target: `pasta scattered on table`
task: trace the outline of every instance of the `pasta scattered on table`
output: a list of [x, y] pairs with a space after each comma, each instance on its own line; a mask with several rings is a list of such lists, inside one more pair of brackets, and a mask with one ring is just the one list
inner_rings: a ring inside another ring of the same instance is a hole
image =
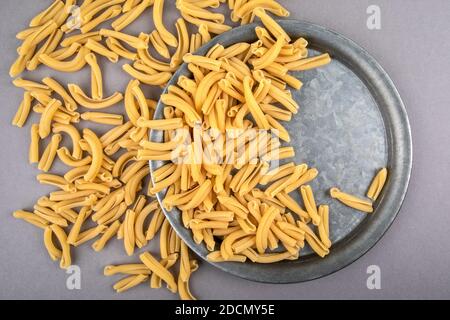
[[[329, 206], [321, 204], [317, 207], [310, 184], [318, 175], [318, 169], [291, 162], [277, 167], [270, 166], [278, 160], [293, 158], [295, 154], [293, 147], [281, 145], [280, 140], [289, 143], [290, 137], [283, 124], [302, 110], [292, 97], [289, 87], [300, 91], [302, 82], [289, 73], [325, 66], [332, 60], [327, 53], [308, 58], [307, 40], [291, 38], [272, 16], [287, 17], [290, 13], [276, 1], [256, 0], [242, 1], [228, 0], [204, 1], [176, 0], [176, 6], [181, 16], [175, 23], [176, 35], [168, 31], [163, 0], [85, 0], [81, 3], [79, 20], [68, 16], [75, 0], [57, 0], [30, 21], [29, 27], [19, 32], [16, 37], [22, 41], [17, 58], [9, 70], [14, 85], [24, 91], [22, 101], [12, 121], [18, 128], [26, 125], [31, 114], [38, 113], [39, 121], [30, 125], [29, 162], [43, 172], [36, 177], [39, 183], [54, 186], [57, 190], [38, 200], [32, 211], [16, 210], [13, 216], [42, 229], [44, 246], [52, 260], [59, 260], [61, 269], [71, 266], [73, 249], [89, 241], [94, 251], [103, 251], [114, 237], [123, 241], [126, 255], [133, 255], [137, 248], [143, 248], [160, 233], [160, 259], [149, 252], [141, 254], [137, 263], [105, 266], [104, 275], [125, 275], [112, 287], [119, 293], [148, 281], [151, 288], [160, 288], [163, 281], [171, 292], [178, 292], [181, 299], [195, 299], [190, 289], [190, 278], [199, 266], [168, 221], [154, 197], [157, 192], [167, 189], [162, 205], [167, 210], [179, 208], [184, 226], [191, 229], [196, 243], [204, 243], [209, 251], [208, 259], [215, 262], [228, 261], [266, 263], [297, 259], [306, 243], [322, 258], [330, 252]], [[227, 2], [232, 22], [246, 24], [259, 20], [263, 23], [255, 29], [255, 43], [235, 43], [226, 47], [218, 43], [204, 56], [195, 55], [197, 50], [215, 36], [231, 29], [223, 14], [211, 11]], [[49, 76], [38, 82], [17, 77], [25, 71], [33, 71], [42, 65], [56, 71], [72, 73], [87, 67], [90, 71], [90, 89], [75, 83], [64, 84]], [[116, 62], [126, 60], [121, 69], [132, 78], [124, 90], [105, 97], [104, 90], [107, 80], [102, 73], [103, 61]], [[184, 61], [193, 75], [179, 78], [159, 99], [165, 106], [163, 119], [153, 119], [157, 102], [146, 97], [143, 89], [145, 85], [164, 87]], [[156, 29], [135, 35], [125, 32], [126, 27], [151, 10]], [[372, 203], [332, 189], [331, 195], [349, 206], [368, 212], [372, 210]], [[387, 170], [382, 169], [369, 187], [367, 196], [375, 202], [386, 180]], [[77, 124], [82, 121], [115, 126], [104, 134], [88, 128], [79, 129]], [[175, 159], [186, 160], [170, 162], [155, 170], [149, 180], [148, 160], [170, 161]], [[69, 168], [63, 176], [49, 173], [56, 158]], [[230, 138], [235, 147], [222, 155], [218, 150], [226, 150], [220, 136], [232, 131]], [[199, 121], [201, 131], [212, 129], [213, 136], [203, 136], [198, 144], [194, 137]], [[163, 142], [149, 141], [149, 129], [162, 130]], [[102, 111], [118, 104], [124, 104], [124, 114], [115, 114]], [[253, 136], [252, 129], [270, 130], [271, 135]], [[303, 206], [295, 201], [290, 192], [295, 192], [303, 198]], [[112, 28], [100, 28], [109, 22]], [[178, 261], [180, 271], [173, 269]]]

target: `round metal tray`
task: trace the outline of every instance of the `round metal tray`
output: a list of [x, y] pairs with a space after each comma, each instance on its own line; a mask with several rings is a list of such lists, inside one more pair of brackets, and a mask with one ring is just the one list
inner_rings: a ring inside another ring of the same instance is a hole
[[[330, 236], [333, 243], [330, 254], [323, 259], [314, 254], [307, 246], [302, 250], [300, 259], [293, 261], [285, 261], [272, 264], [240, 263], [228, 262], [212, 264], [224, 271], [249, 280], [273, 283], [290, 283], [310, 280], [330, 274], [348, 265], [366, 253], [384, 234], [395, 218], [401, 206], [407, 190], [412, 166], [412, 144], [409, 124], [404, 105], [392, 81], [379, 64], [363, 49], [352, 41], [333, 31], [307, 22], [283, 19], [280, 24], [293, 39], [304, 37], [309, 41], [310, 56], [326, 52], [332, 56], [332, 63], [325, 67], [295, 74], [305, 84], [300, 91], [292, 90], [293, 97], [300, 105], [299, 113], [289, 122], [284, 123], [291, 136], [291, 143], [296, 152], [295, 162], [308, 164], [319, 169], [319, 176], [312, 184], [317, 204], [330, 204]], [[389, 177], [381, 195], [375, 204], [374, 214], [365, 214], [344, 206], [329, 197], [328, 190], [334, 186], [353, 194], [364, 196], [373, 176], [382, 167], [389, 168]], [[238, 42], [252, 42], [256, 40], [254, 29], [257, 23], [236, 28], [215, 38], [199, 50], [196, 54], [203, 55], [217, 43], [228, 46]], [[179, 211], [175, 209], [164, 213], [178, 234], [196, 254], [206, 260], [207, 251], [204, 245], [198, 245], [194, 242], [190, 231], [182, 225]], [[184, 63], [168, 84], [176, 84], [178, 76], [191, 74]], [[152, 131], [149, 138], [153, 141], [162, 142], [161, 131]], [[154, 118], [162, 118], [163, 103], [159, 102]], [[158, 161], [150, 161], [150, 169], [154, 170], [163, 164]], [[165, 190], [157, 194], [159, 202], [163, 199]]]

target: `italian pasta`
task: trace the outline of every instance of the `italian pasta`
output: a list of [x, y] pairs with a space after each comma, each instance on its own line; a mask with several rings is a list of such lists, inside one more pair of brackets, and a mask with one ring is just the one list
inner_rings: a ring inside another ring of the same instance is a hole
[[[148, 252], [140, 255], [141, 263], [105, 267], [104, 275], [125, 274], [113, 287], [119, 293], [149, 280], [151, 288], [159, 288], [163, 282], [183, 299], [195, 299], [189, 288], [190, 277], [199, 266], [189, 255], [189, 250], [166, 219], [162, 210], [180, 209], [183, 226], [190, 229], [195, 242], [207, 246], [208, 260], [216, 262], [228, 261], [266, 263], [298, 259], [300, 250], [307, 244], [322, 258], [330, 252], [329, 209], [325, 204], [317, 206], [309, 184], [318, 176], [318, 169], [291, 162], [277, 167], [276, 161], [295, 157], [294, 148], [280, 144], [291, 140], [283, 122], [290, 121], [300, 108], [289, 89], [301, 90], [302, 84], [291, 72], [307, 70], [329, 64], [332, 58], [326, 53], [308, 58], [308, 43], [304, 38], [292, 39], [271, 16], [287, 17], [290, 13], [276, 1], [208, 0], [178, 0], [175, 4], [182, 17], [176, 21], [177, 38], [168, 29], [163, 0], [85, 0], [80, 6], [80, 25], [76, 25], [69, 15], [73, 0], [57, 1], [32, 19], [28, 28], [16, 34], [22, 44], [18, 49], [19, 56], [10, 69], [11, 76], [17, 76], [26, 69], [32, 71], [41, 64], [61, 72], [76, 72], [88, 66], [91, 72], [90, 96], [77, 84], [62, 85], [49, 76], [38, 82], [16, 78], [12, 84], [24, 90], [23, 99], [12, 121], [18, 127], [24, 126], [30, 111], [40, 114], [39, 124], [32, 124], [30, 134], [29, 161], [45, 172], [49, 171], [56, 156], [70, 169], [63, 175], [44, 173], [37, 176], [38, 182], [58, 188], [37, 201], [32, 212], [18, 210], [12, 215], [44, 230], [44, 245], [51, 259], [60, 261], [61, 267], [66, 268], [71, 264], [70, 249], [92, 240], [92, 250], [101, 251], [115, 236], [122, 241], [127, 255], [133, 255], [136, 248], [143, 248], [160, 233], [158, 259]], [[232, 11], [231, 20], [243, 24], [259, 19], [263, 24], [255, 28], [255, 43], [216, 44], [203, 56], [194, 53], [215, 35], [229, 30], [224, 14], [210, 11], [226, 1]], [[124, 93], [117, 92], [105, 98], [103, 92], [103, 76], [99, 56], [115, 64], [121, 57], [130, 60], [121, 67], [131, 78]], [[183, 61], [192, 75], [179, 77], [177, 84], [169, 86], [159, 99], [163, 107], [162, 117], [154, 117], [157, 102], [146, 97], [145, 85], [164, 87]], [[133, 35], [123, 30], [152, 6], [155, 29]], [[372, 203], [332, 189], [332, 196], [353, 207], [364, 211], [372, 209]], [[373, 202], [377, 199], [386, 180], [387, 171], [379, 171], [366, 194]], [[79, 131], [77, 122], [89, 125], [88, 121], [115, 126], [104, 134], [98, 135], [88, 128]], [[125, 115], [97, 111], [119, 104], [123, 99]], [[147, 160], [173, 160], [150, 173]], [[161, 131], [162, 141], [149, 141], [149, 129]], [[166, 189], [160, 208], [156, 200], [146, 201]], [[63, 133], [70, 138], [70, 146], [59, 146]], [[40, 145], [48, 137], [50, 142], [40, 155]], [[114, 18], [111, 27], [99, 28], [100, 24]], [[302, 206], [295, 200], [294, 191], [300, 191]], [[195, 32], [190, 34], [186, 23], [196, 26]], [[77, 112], [78, 105], [94, 111]], [[270, 134], [262, 137], [251, 132], [262, 131]], [[153, 48], [161, 59], [151, 56]], [[82, 33], [72, 35], [77, 27]], [[310, 220], [318, 228], [310, 228]], [[179, 272], [174, 267], [179, 261]]]
[[383, 167], [377, 174], [374, 178], [367, 192], [367, 197], [371, 199], [372, 201], [376, 201], [380, 194], [383, 188], [387, 178], [387, 169]]
[[341, 191], [337, 188], [332, 188], [331, 187], [330, 192], [331, 197], [338, 200], [344, 204], [350, 207], [364, 212], [369, 213], [373, 212], [373, 209], [372, 204], [370, 201], [358, 198], [358, 197], [345, 193]]

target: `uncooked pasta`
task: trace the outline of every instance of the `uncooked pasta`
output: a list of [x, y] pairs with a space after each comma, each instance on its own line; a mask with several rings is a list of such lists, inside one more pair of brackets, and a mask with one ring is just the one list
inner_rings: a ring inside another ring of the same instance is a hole
[[[303, 84], [291, 71], [302, 71], [324, 66], [332, 61], [327, 53], [308, 57], [307, 40], [290, 38], [274, 17], [287, 17], [290, 13], [276, 1], [177, 0], [175, 4], [180, 16], [173, 25], [177, 35], [172, 34], [163, 0], [113, 0], [83, 1], [80, 5], [81, 22], [75, 26], [69, 14], [75, 0], [57, 0], [34, 17], [27, 28], [16, 35], [22, 42], [17, 51], [18, 57], [9, 70], [14, 85], [23, 90], [23, 98], [11, 122], [18, 127], [30, 125], [29, 162], [42, 171], [37, 177], [38, 182], [56, 188], [46, 196], [40, 197], [31, 210], [16, 210], [12, 216], [42, 229], [43, 244], [52, 260], [59, 261], [61, 268], [68, 268], [72, 262], [71, 250], [88, 243], [96, 251], [109, 250], [108, 244], [116, 239], [122, 242], [125, 255], [134, 255], [138, 248], [145, 248], [159, 234], [159, 255], [148, 252], [141, 254], [135, 263], [105, 266], [104, 275], [125, 275], [112, 286], [118, 292], [124, 292], [144, 282], [151, 288], [160, 288], [164, 282], [170, 291], [185, 299], [195, 299], [189, 285], [199, 264], [165, 217], [163, 210], [179, 209], [183, 226], [192, 231], [193, 240], [208, 249], [207, 259], [214, 262], [267, 263], [299, 259], [301, 251], [307, 243], [320, 258], [330, 254], [333, 231], [330, 227], [331, 213], [327, 204], [316, 203], [311, 186], [316, 190], [317, 169], [294, 161], [295, 149], [281, 142], [289, 143], [293, 134], [285, 126], [301, 109], [290, 90], [300, 90]], [[215, 36], [231, 29], [224, 14], [211, 11], [226, 2], [231, 12], [229, 16], [233, 22], [244, 24], [257, 21], [254, 43], [216, 44], [203, 56], [196, 51]], [[79, 83], [63, 83], [50, 76], [34, 81], [18, 77], [22, 72], [45, 67], [56, 71], [74, 73], [86, 68], [91, 78]], [[126, 88], [105, 96], [109, 83], [103, 63], [117, 63], [123, 59], [122, 73], [131, 78]], [[182, 76], [159, 97], [163, 116], [154, 118], [157, 102], [146, 96], [146, 86], [164, 87], [184, 61], [192, 75]], [[373, 210], [372, 203], [333, 188], [331, 196], [356, 209], [368, 212]], [[125, 30], [148, 11], [152, 12], [155, 29], [136, 33]], [[387, 170], [377, 173], [366, 195], [375, 202], [386, 180]], [[50, 172], [57, 160], [68, 167], [65, 173]], [[149, 141], [149, 129], [161, 132], [162, 141]], [[148, 160], [167, 161], [150, 173]], [[103, 110], [123, 103], [124, 114]], [[37, 123], [26, 124], [33, 112], [40, 117]], [[114, 126], [103, 132], [91, 123]], [[165, 192], [160, 205], [154, 198], [157, 192]]]

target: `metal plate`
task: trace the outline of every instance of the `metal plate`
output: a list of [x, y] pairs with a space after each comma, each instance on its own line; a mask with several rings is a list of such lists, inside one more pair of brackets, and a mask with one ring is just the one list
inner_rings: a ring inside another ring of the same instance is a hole
[[[295, 161], [318, 168], [320, 174], [312, 184], [317, 203], [330, 204], [330, 236], [333, 243], [330, 254], [322, 260], [307, 247], [302, 250], [300, 259], [296, 261], [285, 261], [272, 264], [240, 263], [228, 262], [212, 264], [229, 273], [249, 280], [273, 283], [290, 283], [310, 280], [330, 274], [348, 265], [366, 253], [383, 235], [396, 217], [406, 193], [410, 177], [412, 162], [412, 144], [409, 123], [403, 102], [390, 78], [378, 63], [363, 49], [352, 41], [337, 33], [307, 22], [291, 20], [278, 21], [293, 39], [301, 37], [308, 39], [311, 56], [324, 52], [329, 52], [333, 59], [331, 64], [322, 68], [296, 74], [305, 84], [300, 91], [292, 90], [294, 99], [300, 104], [300, 110], [291, 122], [284, 123], [291, 136], [290, 144], [296, 149]], [[328, 194], [329, 188], [336, 186], [350, 193], [363, 196], [377, 170], [386, 166], [389, 170], [389, 176], [383, 192], [375, 204], [375, 212], [368, 215], [349, 208], [330, 198]], [[239, 42], [252, 42], [256, 40], [254, 29], [257, 23], [236, 28], [215, 38], [196, 53], [203, 56], [216, 42], [226, 46]], [[204, 245], [198, 245], [193, 241], [191, 232], [182, 225], [179, 210], [164, 212], [176, 231], [192, 250], [205, 260], [208, 253]], [[186, 65], [182, 65], [168, 84], [176, 84], [179, 75], [190, 75]], [[162, 142], [162, 132], [152, 131], [150, 139], [157, 142]], [[161, 119], [163, 106], [161, 102], [157, 106], [155, 117]], [[163, 164], [156, 161], [150, 161], [151, 171]], [[164, 198], [164, 191], [157, 195], [159, 202]]]

